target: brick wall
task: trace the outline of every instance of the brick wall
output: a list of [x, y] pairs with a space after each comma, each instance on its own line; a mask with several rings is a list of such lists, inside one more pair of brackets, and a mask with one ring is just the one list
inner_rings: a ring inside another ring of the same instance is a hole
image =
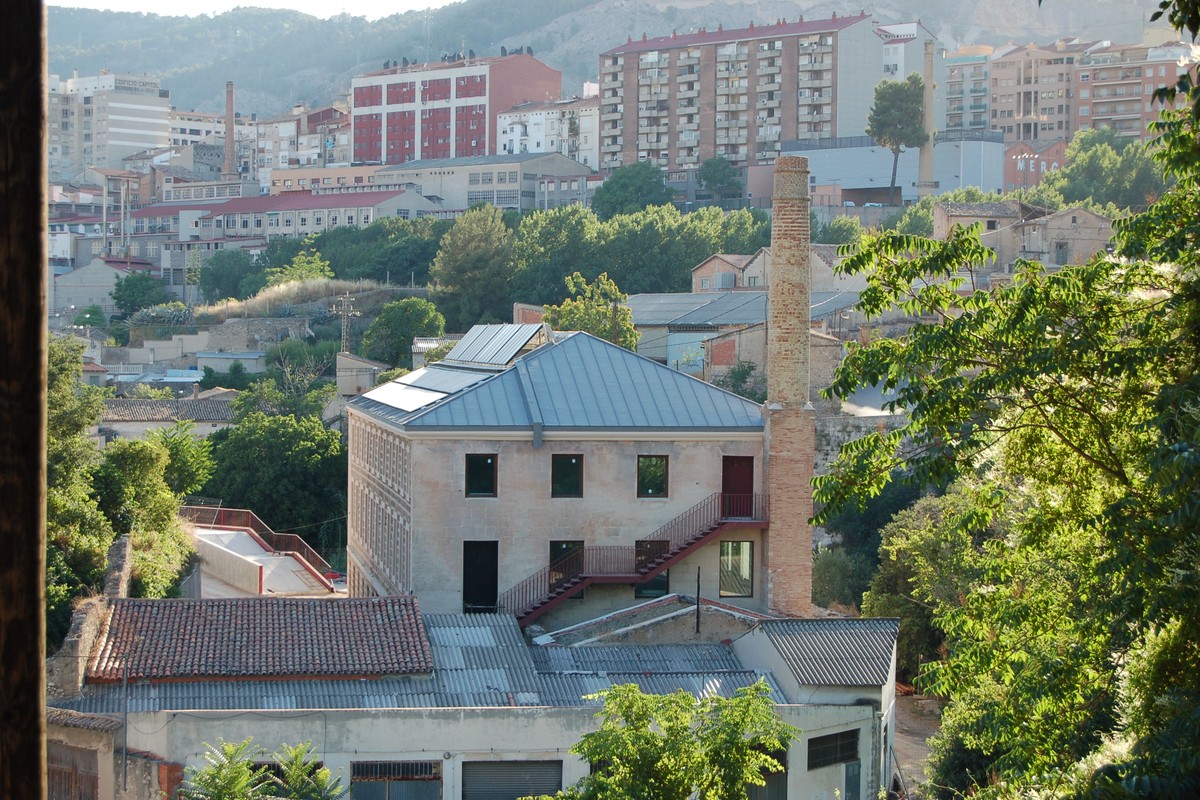
[[808, 159], [801, 157], [780, 157], [776, 162], [774, 187], [767, 348], [768, 379], [767, 432], [770, 522], [765, 552], [769, 611], [786, 616], [805, 616], [811, 612], [812, 534], [808, 521], [812, 510], [811, 478], [814, 464], [815, 414], [809, 399], [811, 251], [808, 186]]

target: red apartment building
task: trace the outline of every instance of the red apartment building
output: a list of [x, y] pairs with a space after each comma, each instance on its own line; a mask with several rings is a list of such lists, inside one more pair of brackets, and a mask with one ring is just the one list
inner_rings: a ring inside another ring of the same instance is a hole
[[[1121, 135], [1147, 141], [1155, 135], [1149, 130], [1149, 123], [1157, 120], [1164, 107], [1152, 97], [1157, 89], [1175, 85], [1180, 76], [1187, 73], [1194, 59], [1189, 45], [1177, 41], [1155, 46], [1137, 45], [1117, 45], [1091, 50], [1076, 66], [1076, 129], [1109, 128]], [[1184, 105], [1187, 101], [1180, 96], [1176, 106]]]
[[497, 114], [525, 101], [559, 100], [562, 90], [562, 74], [528, 54], [520, 53], [497, 57], [460, 59], [438, 63], [393, 65], [380, 71], [352, 78], [353, 163], [401, 164], [410, 161], [492, 155], [497, 153]]

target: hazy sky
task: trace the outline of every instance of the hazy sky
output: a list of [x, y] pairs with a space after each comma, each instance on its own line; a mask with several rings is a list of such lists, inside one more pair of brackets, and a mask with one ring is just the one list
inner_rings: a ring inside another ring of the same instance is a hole
[[434, 8], [446, 5], [454, 0], [194, 0], [186, 4], [186, 9], [158, 0], [49, 0], [48, 6], [82, 7], [118, 11], [146, 12], [167, 15], [187, 15], [191, 16], [220, 13], [236, 7], [261, 7], [293, 9], [319, 17], [326, 18], [343, 13], [375, 19], [416, 9]]

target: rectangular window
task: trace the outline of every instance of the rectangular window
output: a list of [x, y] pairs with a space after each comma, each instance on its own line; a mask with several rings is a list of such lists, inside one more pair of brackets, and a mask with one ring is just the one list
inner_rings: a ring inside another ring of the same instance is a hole
[[851, 730], [814, 738], [809, 740], [808, 745], [807, 767], [810, 771], [816, 769], [841, 763], [853, 762], [858, 760], [858, 749], [859, 729]]
[[753, 597], [753, 541], [725, 541], [720, 543], [719, 570], [719, 597]]
[[637, 469], [637, 497], [668, 497], [668, 456], [662, 455], [651, 455], [649, 456], [638, 456]]
[[552, 455], [551, 494], [552, 498], [578, 498], [583, 496], [583, 455], [554, 454]]
[[357, 800], [438, 800], [441, 796], [441, 762], [402, 761], [398, 762], [351, 762], [351, 782], [352, 796]]
[[466, 454], [465, 461], [465, 494], [469, 497], [495, 497], [497, 493], [497, 454]]

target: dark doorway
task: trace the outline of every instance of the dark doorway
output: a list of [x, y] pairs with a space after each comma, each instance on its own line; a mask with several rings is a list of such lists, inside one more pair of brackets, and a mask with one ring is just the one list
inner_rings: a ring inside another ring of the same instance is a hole
[[463, 541], [463, 613], [495, 613], [497, 604], [498, 562], [498, 543], [494, 541]]
[[748, 518], [752, 516], [754, 504], [754, 458], [750, 456], [723, 456], [722, 488], [722, 515], [726, 518]]

